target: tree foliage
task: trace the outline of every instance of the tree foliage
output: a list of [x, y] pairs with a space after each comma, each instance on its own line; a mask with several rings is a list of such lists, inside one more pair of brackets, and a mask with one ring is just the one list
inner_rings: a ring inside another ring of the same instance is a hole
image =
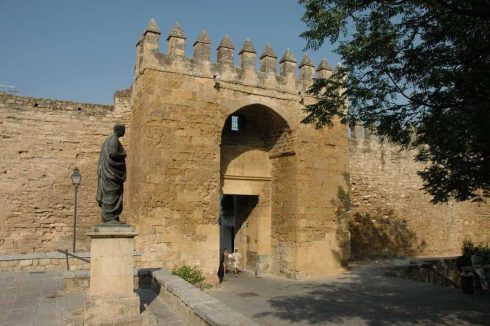
[[308, 29], [301, 35], [307, 40], [307, 48], [318, 49], [327, 40], [338, 45], [336, 51], [341, 57], [343, 62], [328, 80], [316, 79], [309, 92], [320, 97], [319, 103], [307, 106], [307, 116], [303, 122], [313, 123], [319, 128], [332, 124], [333, 118], [337, 116], [345, 123], [360, 124], [371, 128], [379, 135], [406, 148], [418, 148], [416, 160], [426, 163], [420, 174], [426, 191], [431, 194], [435, 203], [444, 202], [452, 198], [459, 200], [480, 200], [489, 196], [490, 186], [490, 0], [431, 0], [425, 1], [381, 0], [377, 1], [361, 0], [299, 0], [306, 10], [303, 19]]

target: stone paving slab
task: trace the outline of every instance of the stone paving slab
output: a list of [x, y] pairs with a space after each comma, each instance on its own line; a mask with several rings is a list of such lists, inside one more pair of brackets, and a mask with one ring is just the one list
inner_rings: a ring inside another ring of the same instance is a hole
[[[28, 273], [24, 272], [2, 272], [0, 276], [0, 326], [52, 326], [83, 325], [83, 306], [85, 298], [84, 294], [63, 293], [63, 272]], [[186, 326], [152, 290], [139, 290], [143, 310], [147, 310], [158, 318], [158, 325]]]
[[261, 325], [490, 325], [490, 292], [483, 292], [473, 295], [464, 295], [460, 289], [449, 288], [401, 279], [386, 277], [381, 268], [361, 267], [343, 274], [315, 281], [296, 281], [270, 276], [255, 277], [251, 274], [241, 272], [240, 277], [226, 276], [220, 288], [209, 290], [209, 294], [234, 310], [239, 312]]
[[[172, 276], [167, 278], [167, 285], [184, 299], [188, 299], [196, 313], [203, 316], [214, 316], [211, 324], [226, 324], [228, 312], [236, 312], [261, 325], [490, 325], [490, 292], [478, 292], [474, 295], [463, 295], [459, 289], [447, 288], [384, 276], [380, 268], [359, 268], [338, 276], [310, 282], [301, 282], [270, 276], [255, 277], [251, 274], [243, 273], [238, 277], [226, 276], [220, 288], [209, 290], [207, 294], [195, 289], [189, 288], [187, 283]], [[21, 325], [82, 325], [84, 294], [66, 294], [62, 292], [63, 282], [62, 273], [52, 272], [41, 274], [31, 274], [23, 272], [0, 273], [0, 325], [10, 326]], [[139, 289], [143, 309], [152, 313], [158, 319], [158, 325], [169, 325], [182, 326], [186, 325], [156, 293], [149, 289]]]

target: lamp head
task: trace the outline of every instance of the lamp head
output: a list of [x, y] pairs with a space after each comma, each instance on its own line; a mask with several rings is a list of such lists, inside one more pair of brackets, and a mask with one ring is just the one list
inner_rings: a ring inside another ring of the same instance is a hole
[[78, 168], [76, 167], [75, 167], [71, 175], [72, 184], [76, 187], [80, 184], [81, 180], [81, 175]]

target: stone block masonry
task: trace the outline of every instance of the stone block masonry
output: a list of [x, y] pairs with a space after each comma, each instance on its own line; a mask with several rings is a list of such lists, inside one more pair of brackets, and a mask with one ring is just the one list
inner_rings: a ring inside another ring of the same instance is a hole
[[104, 138], [112, 132], [112, 126], [116, 121], [129, 122], [129, 91], [116, 92], [115, 106], [110, 106], [6, 95], [0, 93], [0, 255], [47, 252], [71, 248], [73, 225], [73, 200], [74, 192], [70, 177], [73, 168], [77, 165], [82, 175], [82, 181], [78, 193], [78, 217], [77, 248], [81, 251], [89, 250], [88, 241], [85, 234], [89, 227], [99, 221], [99, 211], [95, 200], [96, 182], [96, 171], [99, 149]]
[[[152, 19], [136, 45], [135, 76], [130, 89], [116, 92], [113, 106], [87, 104], [0, 94], [0, 255], [35, 254], [71, 248], [73, 213], [73, 189], [69, 176], [76, 165], [83, 175], [79, 193], [77, 247], [81, 252], [90, 249], [86, 231], [100, 220], [96, 200], [96, 169], [101, 143], [111, 132], [116, 121], [126, 123], [127, 132], [122, 141], [128, 153], [127, 163], [128, 177], [125, 187], [125, 208], [121, 218], [134, 225], [139, 234], [135, 244], [139, 253], [136, 266], [173, 268], [185, 264], [198, 267], [206, 273], [209, 282], [215, 282], [221, 249], [239, 248], [244, 258], [243, 268], [260, 273], [266, 272], [298, 279], [321, 277], [340, 270], [350, 253], [357, 258], [406, 255], [457, 255], [464, 238], [489, 243], [490, 209], [486, 203], [451, 203], [433, 206], [422, 191], [412, 153], [381, 142], [361, 129], [353, 132], [349, 140], [347, 127], [335, 120], [334, 127], [318, 130], [302, 123], [305, 105], [318, 100], [305, 93], [315, 77], [330, 78], [333, 68], [324, 60], [316, 67], [306, 54], [298, 65], [292, 52], [287, 50], [279, 60], [270, 44], [258, 55], [251, 40], [245, 40], [238, 53], [239, 67], [235, 66], [235, 45], [228, 35], [217, 46], [217, 62], [210, 62], [212, 42], [204, 30], [193, 44], [193, 58], [185, 55], [186, 34], [178, 23], [167, 37], [167, 52], [160, 51], [160, 29]], [[34, 259], [1, 260], [1, 269], [45, 269], [46, 260]], [[232, 204], [228, 217], [222, 202], [226, 196]]]
[[[279, 61], [271, 45], [267, 45], [259, 57], [260, 70], [255, 69], [257, 53], [251, 41], [246, 39], [239, 53], [240, 68], [234, 65], [235, 46], [228, 35], [217, 46], [217, 63], [212, 63], [209, 58], [211, 41], [204, 31], [200, 33], [194, 45], [194, 57], [188, 58], [184, 52], [186, 37], [181, 25], [176, 24], [168, 36], [166, 53], [160, 51], [160, 31], [155, 21], [150, 21], [137, 44], [135, 74], [132, 90], [133, 133], [129, 143], [130, 163], [127, 188], [130, 193], [128, 208], [129, 217], [140, 232], [137, 244], [143, 253], [142, 262], [151, 266], [159, 262], [167, 269], [184, 264], [197, 265], [209, 276], [215, 275], [219, 264], [220, 238], [233, 231], [228, 247], [239, 247], [245, 260], [244, 267], [294, 278], [318, 277], [338, 270], [348, 254], [347, 215], [339, 193], [348, 198], [348, 184], [345, 176], [348, 171], [348, 143], [346, 127], [338, 123], [332, 129], [318, 130], [300, 123], [304, 115], [304, 103], [312, 103], [315, 99], [304, 95], [314, 76], [314, 66], [306, 55], [301, 62], [298, 75], [296, 60], [289, 49]], [[220, 227], [221, 213], [220, 200], [221, 196], [254, 196], [256, 201], [235, 199], [233, 230]], [[332, 69], [323, 63], [318, 69], [319, 76]]]
[[351, 214], [350, 218], [351, 246], [353, 256], [357, 258], [409, 256], [452, 256], [460, 254], [463, 240], [470, 239], [477, 243], [490, 243], [490, 203], [460, 202], [451, 201], [447, 203], [435, 205], [430, 202], [431, 197], [422, 191], [422, 181], [416, 172], [423, 169], [423, 165], [413, 161], [415, 151], [402, 150], [397, 146], [381, 140], [364, 128], [357, 127], [350, 132]]

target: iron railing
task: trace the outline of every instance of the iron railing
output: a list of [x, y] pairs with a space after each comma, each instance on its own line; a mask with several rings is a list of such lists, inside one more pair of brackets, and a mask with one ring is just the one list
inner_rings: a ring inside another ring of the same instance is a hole
[[430, 264], [424, 264], [422, 265], [427, 271], [427, 283], [436, 283], [434, 278], [439, 278], [440, 282], [436, 284], [441, 284], [447, 287], [449, 286], [457, 288], [461, 287], [458, 283], [451, 279], [446, 275], [434, 268], [434, 266]]
[[78, 259], [85, 262], [90, 263], [90, 259], [89, 258], [85, 258], [77, 255], [73, 253], [71, 253], [66, 250], [64, 250], [58, 249], [57, 251], [65, 255], [66, 257], [66, 262], [67, 270], [69, 270], [69, 266], [68, 259], [69, 256], [73, 258]]

